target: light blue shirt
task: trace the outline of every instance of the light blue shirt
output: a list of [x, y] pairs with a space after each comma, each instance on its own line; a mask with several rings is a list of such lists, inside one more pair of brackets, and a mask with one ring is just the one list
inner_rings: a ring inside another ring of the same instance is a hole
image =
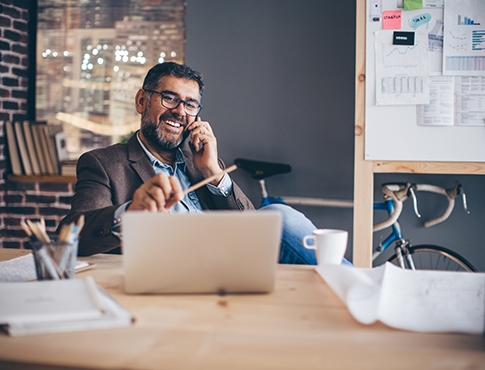
[[[149, 158], [154, 170], [156, 174], [164, 173], [168, 176], [173, 176], [177, 177], [184, 191], [192, 185], [189, 180], [185, 172], [186, 170], [186, 164], [181, 149], [177, 149], [174, 168], [158, 160], [144, 145], [137, 134], [137, 138], [141, 146]], [[184, 198], [170, 209], [170, 213], [193, 213], [202, 212], [202, 207], [195, 191], [187, 193]], [[223, 178], [217, 187], [211, 184], [207, 184], [208, 189], [215, 195], [217, 195], [226, 197], [232, 194], [232, 181], [227, 173]]]
[[[147, 155], [156, 174], [164, 173], [168, 176], [176, 176], [184, 190], [188, 188], [192, 185], [189, 180], [185, 172], [186, 170], [186, 163], [180, 148], [176, 153], [174, 168], [158, 160], [153, 154], [149, 152], [140, 139], [137, 132], [137, 138], [140, 145]], [[192, 191], [185, 195], [183, 199], [177, 203], [170, 209], [169, 213], [201, 213], [203, 210], [195, 191]], [[233, 185], [231, 178], [226, 173], [218, 186], [207, 184], [209, 191], [215, 195], [226, 197], [232, 195]], [[121, 216], [125, 211], [131, 202], [131, 201], [120, 206], [115, 212], [113, 222], [113, 227], [119, 226], [121, 222]], [[116, 231], [115, 234], [119, 235]]]

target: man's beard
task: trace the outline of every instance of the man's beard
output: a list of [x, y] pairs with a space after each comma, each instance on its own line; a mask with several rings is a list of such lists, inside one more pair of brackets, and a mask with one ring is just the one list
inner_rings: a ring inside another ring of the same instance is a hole
[[161, 116], [159, 122], [169, 120], [180, 123], [184, 128], [184, 130], [180, 136], [180, 137], [172, 140], [162, 134], [161, 129], [160, 131], [159, 126], [150, 119], [148, 114], [143, 114], [141, 125], [141, 132], [143, 136], [149, 143], [152, 147], [158, 151], [173, 151], [177, 149], [183, 142], [190, 132], [187, 130], [185, 130], [186, 124], [186, 120], [168, 112]]

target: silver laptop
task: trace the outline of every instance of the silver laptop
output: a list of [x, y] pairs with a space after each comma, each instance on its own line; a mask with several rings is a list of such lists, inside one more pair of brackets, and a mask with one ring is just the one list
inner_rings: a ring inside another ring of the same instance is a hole
[[125, 276], [125, 292], [130, 293], [252, 293], [270, 292], [274, 286], [276, 268], [279, 256], [282, 228], [281, 214], [266, 211], [260, 212], [213, 211], [202, 214], [172, 214], [141, 212], [128, 212], [123, 215], [122, 246]]

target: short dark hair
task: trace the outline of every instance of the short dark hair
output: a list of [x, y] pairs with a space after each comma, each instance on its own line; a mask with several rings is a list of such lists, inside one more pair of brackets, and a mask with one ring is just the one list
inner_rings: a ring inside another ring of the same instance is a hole
[[199, 86], [199, 92], [201, 96], [204, 88], [203, 75], [200, 73], [185, 65], [183, 65], [173, 62], [165, 62], [156, 65], [151, 68], [148, 72], [144, 80], [143, 85], [143, 89], [148, 90], [156, 90], [159, 86], [161, 82], [161, 78], [168, 75], [173, 76], [179, 78], [183, 78], [197, 82]]

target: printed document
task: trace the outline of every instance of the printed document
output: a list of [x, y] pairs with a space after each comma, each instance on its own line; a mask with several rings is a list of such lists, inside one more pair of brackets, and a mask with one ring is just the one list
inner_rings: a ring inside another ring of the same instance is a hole
[[376, 72], [376, 105], [404, 105], [429, 104], [429, 85], [428, 38], [427, 32], [415, 32], [415, 45], [393, 45], [393, 31], [389, 30], [375, 32]]
[[481, 0], [446, 0], [444, 8], [444, 39], [443, 62], [443, 74], [447, 75], [464, 76], [462, 75], [475, 76], [485, 76], [485, 1]]
[[430, 77], [430, 103], [427, 105], [417, 105], [417, 124], [427, 126], [485, 126], [485, 77], [477, 76], [443, 76], [435, 75]]

